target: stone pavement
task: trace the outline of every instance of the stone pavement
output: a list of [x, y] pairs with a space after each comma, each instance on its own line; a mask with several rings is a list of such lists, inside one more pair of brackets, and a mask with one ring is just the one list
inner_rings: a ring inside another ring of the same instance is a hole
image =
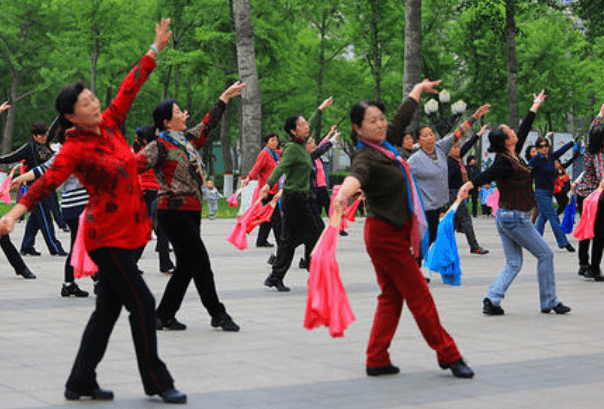
[[[416, 408], [433, 409], [466, 408], [601, 408], [604, 404], [604, 283], [589, 282], [577, 276], [577, 256], [561, 250], [554, 251], [559, 298], [574, 309], [567, 316], [545, 315], [539, 311], [535, 258], [525, 252], [525, 264], [502, 304], [507, 314], [500, 317], [483, 316], [481, 301], [493, 277], [503, 265], [503, 255], [492, 217], [474, 219], [480, 245], [492, 251], [486, 256], [470, 255], [464, 235], [457, 235], [462, 260], [463, 284], [458, 287], [445, 286], [436, 275], [431, 286], [443, 322], [476, 374], [473, 380], [457, 380], [437, 366], [435, 355], [424, 342], [408, 310], [404, 309], [400, 325], [390, 350], [393, 363], [402, 367], [399, 375], [370, 379], [364, 372], [365, 350], [378, 293], [374, 271], [364, 248], [362, 218], [349, 227], [350, 236], [340, 238], [337, 255], [342, 278], [357, 319], [340, 339], [332, 339], [324, 327], [309, 331], [302, 328], [306, 298], [307, 273], [297, 268], [301, 248], [285, 281], [293, 292], [282, 294], [261, 285], [269, 270], [266, 260], [271, 250], [251, 248], [241, 253], [224, 240], [234, 220], [202, 220], [202, 235], [212, 260], [219, 295], [242, 330], [235, 334], [213, 329], [192, 285], [177, 317], [189, 326], [185, 332], [158, 331], [159, 352], [175, 379], [177, 388], [188, 394], [190, 408]], [[64, 384], [70, 371], [85, 323], [93, 309], [94, 295], [86, 299], [64, 299], [59, 296], [64, 258], [50, 256], [40, 236], [36, 248], [44, 254], [40, 257], [25, 257], [26, 262], [39, 278], [28, 282], [16, 276], [4, 258], [0, 275], [0, 408], [148, 408], [163, 405], [157, 397], [145, 397], [137, 369], [127, 317], [124, 311], [113, 333], [106, 355], [98, 369], [99, 384], [116, 392], [115, 402], [66, 402], [63, 397]], [[160, 274], [153, 241], [147, 247], [140, 266], [155, 297], [160, 298], [168, 277]], [[10, 237], [18, 248], [25, 224], [21, 222]], [[93, 290], [90, 280], [79, 280], [81, 288]], [[546, 240], [555, 246], [552, 230], [547, 227]], [[67, 248], [67, 234], [62, 232], [58, 235]]]

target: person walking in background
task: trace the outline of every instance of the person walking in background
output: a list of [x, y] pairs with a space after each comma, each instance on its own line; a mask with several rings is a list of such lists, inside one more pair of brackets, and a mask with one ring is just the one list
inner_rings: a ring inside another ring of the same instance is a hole
[[483, 185], [481, 189], [480, 188], [481, 208], [482, 214], [487, 216], [487, 217], [492, 215], [493, 210], [492, 209], [488, 204], [487, 199], [496, 190], [491, 184], [487, 183], [487, 184]]
[[216, 218], [215, 215], [218, 209], [218, 199], [224, 199], [224, 196], [216, 188], [213, 181], [209, 180], [206, 182], [206, 186], [202, 187], [203, 194], [207, 201], [208, 205], [208, 209], [209, 219], [212, 220]]
[[[559, 159], [555, 159], [554, 163], [557, 173], [554, 185], [553, 195], [557, 203], [557, 214], [559, 215], [563, 213], [569, 201], [569, 197], [568, 195], [571, 189], [570, 179], [566, 171], [566, 170], [575, 160], [580, 154], [580, 146], [579, 142], [575, 142], [575, 145], [572, 158], [563, 163]], [[575, 138], [576, 139], [580, 138], [580, 134]]]
[[489, 152], [497, 154], [491, 166], [472, 180], [465, 183], [460, 189], [460, 195], [467, 196], [467, 192], [477, 186], [496, 181], [500, 196], [496, 219], [496, 224], [506, 258], [506, 264], [492, 283], [483, 302], [483, 313], [487, 315], [503, 315], [504, 311], [500, 304], [504, 298], [507, 290], [521, 269], [523, 260], [522, 249], [525, 248], [538, 259], [537, 270], [541, 313], [548, 313], [553, 310], [556, 314], [565, 314], [572, 310], [557, 298], [553, 259], [554, 253], [534, 227], [527, 213], [536, 205], [532, 182], [531, 170], [519, 155], [533, 122], [537, 111], [547, 96], [542, 90], [539, 95], [535, 95], [532, 106], [521, 124], [517, 134], [508, 125], [499, 125], [489, 132]]

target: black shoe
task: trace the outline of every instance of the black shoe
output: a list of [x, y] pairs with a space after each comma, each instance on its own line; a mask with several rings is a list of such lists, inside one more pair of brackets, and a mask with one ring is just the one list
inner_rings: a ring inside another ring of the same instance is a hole
[[274, 287], [280, 292], [289, 292], [290, 288], [284, 285], [283, 281], [279, 279], [280, 280], [273, 280], [269, 274], [269, 277], [265, 280], [264, 285], [268, 287]]
[[159, 392], [158, 394], [162, 399], [166, 403], [187, 403], [187, 396], [173, 387]]
[[308, 264], [304, 258], [300, 258], [299, 265], [298, 267], [301, 269], [307, 269], [309, 268]]
[[443, 369], [450, 369], [455, 377], [469, 379], [473, 377], [474, 373], [472, 369], [464, 362], [463, 358], [461, 358], [456, 361], [450, 364], [445, 364], [439, 363], [439, 366]]
[[20, 252], [20, 254], [24, 256], [30, 255], [31, 256], [39, 256], [42, 254], [34, 249], [33, 247], [28, 249], [23, 250], [23, 248]]
[[372, 376], [389, 375], [397, 374], [401, 371], [400, 370], [399, 368], [391, 364], [381, 367], [366, 367], [366, 372], [368, 376]]
[[78, 400], [82, 397], [88, 397], [94, 400], [114, 400], [114, 393], [110, 390], [105, 390], [97, 387], [97, 388], [84, 392], [75, 391], [67, 388], [65, 390], [64, 395], [67, 400]]
[[426, 282], [426, 283], [430, 283], [431, 281], [432, 280], [428, 277], [424, 277]]
[[81, 298], [88, 297], [89, 293], [79, 288], [77, 284], [75, 283], [64, 283], [63, 285], [60, 293], [62, 297], [66, 297], [73, 296]]
[[30, 271], [28, 267], [26, 265], [23, 270], [15, 274], [20, 275], [24, 278], [27, 279], [36, 279], [36, 275]]
[[580, 267], [578, 271], [578, 275], [583, 276], [585, 275], [586, 271], [590, 269], [590, 266], [587, 264], [580, 264]]
[[487, 315], [504, 315], [504, 310], [499, 306], [494, 305], [490, 299], [484, 297], [483, 302], [483, 313]]
[[68, 226], [66, 226], [62, 228], [62, 231], [65, 232], [70, 232], [70, 230]]
[[342, 236], [348, 236], [348, 233], [345, 231], [343, 230], [339, 232], [339, 235]]
[[68, 255], [69, 254], [62, 249], [61, 249], [57, 252], [52, 252], [51, 255], [55, 256], [59, 256], [64, 257]]
[[273, 265], [276, 259], [276, 258], [275, 254], [271, 254], [268, 259], [267, 262], [269, 265]]
[[156, 329], [159, 330], [168, 329], [166, 330], [180, 331], [184, 330], [188, 327], [186, 325], [178, 321], [177, 320], [176, 318], [172, 318], [164, 321], [158, 317], [156, 317]]
[[211, 326], [216, 328], [217, 327], [221, 327], [224, 331], [235, 332], [239, 332], [240, 328], [232, 319], [226, 312], [220, 315], [211, 319]]
[[275, 245], [267, 241], [266, 241], [262, 243], [256, 243], [256, 247], [259, 248], [265, 247], [267, 248], [271, 248]]
[[571, 311], [571, 308], [565, 305], [561, 302], [552, 308], [546, 308], [541, 310], [542, 313], [547, 314], [551, 312], [552, 310], [557, 314], [565, 314]]
[[575, 248], [569, 243], [567, 243], [567, 244], [559, 248], [564, 249], [565, 249], [569, 252], [575, 252]]

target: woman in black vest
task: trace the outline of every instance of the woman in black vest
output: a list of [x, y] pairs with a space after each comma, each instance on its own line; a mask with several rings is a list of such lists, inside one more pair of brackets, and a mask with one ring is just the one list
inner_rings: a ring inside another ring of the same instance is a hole
[[496, 225], [501, 238], [507, 264], [499, 273], [491, 285], [483, 302], [483, 313], [490, 315], [503, 315], [504, 311], [500, 305], [508, 288], [522, 267], [522, 248], [526, 249], [538, 258], [537, 271], [539, 285], [541, 313], [548, 313], [553, 310], [557, 314], [569, 313], [570, 309], [557, 298], [553, 260], [553, 251], [531, 223], [530, 213], [536, 204], [532, 183], [531, 170], [519, 155], [530, 129], [538, 109], [546, 97], [543, 90], [539, 95], [535, 95], [533, 103], [517, 133], [507, 125], [499, 125], [492, 130], [489, 135], [490, 146], [489, 151], [497, 154], [494, 163], [486, 170], [460, 188], [461, 194], [467, 196], [468, 190], [495, 181], [500, 192], [499, 207], [496, 217]]

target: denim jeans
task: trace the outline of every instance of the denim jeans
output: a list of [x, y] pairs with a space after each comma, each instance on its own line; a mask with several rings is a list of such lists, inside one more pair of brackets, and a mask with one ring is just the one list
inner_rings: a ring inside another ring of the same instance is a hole
[[535, 226], [539, 234], [543, 235], [546, 221], [549, 220], [558, 245], [560, 247], [562, 247], [569, 243], [567, 238], [561, 227], [559, 219], [553, 205], [551, 192], [540, 189], [535, 189], [535, 196], [539, 210], [537, 221]]
[[495, 305], [499, 305], [503, 299], [508, 288], [521, 269], [523, 259], [522, 248], [525, 248], [538, 259], [537, 270], [541, 309], [552, 308], [560, 302], [556, 295], [555, 273], [553, 263], [553, 251], [539, 234], [530, 221], [530, 216], [520, 211], [503, 209], [498, 209], [496, 217], [496, 225], [502, 241], [502, 245], [506, 259], [507, 264], [499, 273], [488, 290], [487, 297]]

